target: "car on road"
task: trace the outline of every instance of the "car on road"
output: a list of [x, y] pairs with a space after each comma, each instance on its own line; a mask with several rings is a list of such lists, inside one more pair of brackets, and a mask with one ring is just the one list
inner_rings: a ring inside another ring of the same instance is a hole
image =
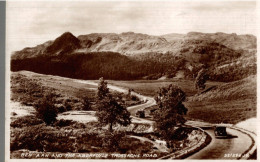
[[136, 112], [136, 116], [140, 118], [145, 118], [145, 111], [144, 110], [140, 110]]
[[226, 131], [226, 127], [224, 126], [215, 126], [214, 129], [214, 133], [216, 138], [224, 138], [228, 136], [227, 132]]

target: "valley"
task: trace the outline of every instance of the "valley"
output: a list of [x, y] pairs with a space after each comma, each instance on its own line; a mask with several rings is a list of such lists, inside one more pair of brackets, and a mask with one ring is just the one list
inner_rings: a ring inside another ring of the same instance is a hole
[[[231, 84], [237, 84], [231, 88], [235, 88], [241, 86], [245, 86], [245, 82], [239, 84], [233, 83], [209, 82], [207, 83], [207, 87], [217, 86], [214, 90], [205, 93], [198, 96], [195, 89], [187, 88], [192, 86], [194, 87], [191, 80], [184, 80], [172, 79], [174, 80], [156, 81], [158, 80], [150, 81], [118, 81], [108, 80], [109, 88], [113, 91], [127, 93], [127, 89], [132, 89], [136, 96], [144, 100], [148, 100], [143, 103], [139, 102], [142, 105], [130, 106], [128, 109], [133, 116], [131, 125], [127, 127], [124, 127], [117, 126], [113, 129], [122, 131], [123, 130], [127, 131], [135, 143], [142, 142], [138, 145], [142, 151], [144, 148], [143, 143], [148, 146], [152, 145], [159, 150], [157, 151], [153, 151], [146, 147], [149, 154], [156, 154], [156, 158], [164, 157], [171, 152], [162, 151], [162, 147], [166, 147], [157, 144], [150, 139], [149, 134], [153, 134], [153, 130], [151, 126], [153, 123], [149, 117], [149, 113], [147, 113], [147, 119], [134, 117], [137, 110], [140, 109], [146, 110], [155, 107], [155, 103], [150, 101], [157, 92], [160, 87], [165, 86], [171, 83], [176, 84], [186, 91], [187, 89], [188, 98], [184, 105], [188, 104], [188, 113], [186, 117], [189, 121], [204, 121], [201, 123], [221, 124], [232, 124], [232, 122], [222, 120], [230, 118], [230, 121], [235, 121], [234, 123], [255, 117], [253, 114], [248, 116], [248, 112], [247, 109], [240, 109], [239, 113], [244, 114], [244, 117], [234, 115], [235, 118], [230, 117], [229, 111], [231, 111], [230, 108], [221, 107], [222, 114], [227, 115], [220, 118], [212, 116], [217, 112], [207, 107], [211, 104], [217, 105], [215, 98], [220, 99], [215, 95], [207, 95], [207, 93], [213, 93], [218, 90], [218, 91]], [[26, 78], [37, 82], [44, 85], [47, 89], [50, 88], [57, 93], [58, 101], [65, 105], [68, 98], [73, 102], [68, 102], [71, 104], [72, 110], [66, 110], [57, 117], [58, 121], [53, 128], [49, 126], [45, 128], [40, 121], [35, 119], [35, 111], [24, 108], [18, 105], [14, 105], [14, 108], [21, 107], [21, 110], [29, 112], [27, 113], [20, 113], [15, 109], [12, 110], [11, 122], [12, 134], [18, 131], [37, 128], [37, 125], [41, 127], [40, 132], [50, 133], [53, 131], [62, 134], [70, 133], [70, 136], [78, 138], [84, 136], [84, 132], [96, 132], [98, 127], [93, 110], [80, 110], [76, 98], [71, 98], [83, 94], [88, 95], [90, 99], [95, 95], [98, 81], [86, 81], [73, 79], [50, 75], [45, 75], [24, 71], [12, 73], [12, 81], [21, 81], [21, 78]], [[197, 98], [211, 101], [213, 97], [213, 102], [209, 102], [208, 104], [200, 105], [200, 110], [197, 110], [197, 113], [201, 113], [204, 115], [196, 116], [196, 109], [194, 102], [199, 99]], [[207, 151], [219, 149], [223, 151], [223, 146], [219, 147], [222, 141], [218, 140], [213, 142], [207, 147]], [[198, 152], [198, 154], [188, 157], [192, 159], [203, 158], [214, 158], [205, 153]], [[13, 86], [14, 90], [12, 94], [14, 102], [25, 100], [21, 98], [16, 98], [17, 92]], [[251, 86], [246, 86], [244, 92], [249, 98], [252, 91], [248, 88]], [[20, 151], [17, 150], [12, 153], [13, 158], [19, 158], [18, 156]], [[248, 139], [247, 135], [241, 134], [239, 132], [239, 140], [234, 143], [239, 143], [241, 135], [244, 139]], [[221, 158], [225, 154], [220, 153], [214, 154], [215, 158]], [[253, 76], [245, 80], [249, 85], [254, 86], [247, 80], [254, 78]], [[228, 145], [227, 149], [237, 148], [237, 145], [232, 146]], [[232, 129], [228, 131], [234, 135], [238, 133]], [[104, 127], [97, 132], [101, 133], [108, 128]], [[211, 131], [209, 129], [209, 134], [211, 138], [215, 138]], [[23, 120], [26, 118], [30, 117], [31, 122]], [[205, 124], [195, 124], [197, 126], [204, 127]], [[207, 117], [203, 118], [207, 114], [211, 115], [211, 118]], [[63, 129], [57, 132], [55, 127]], [[247, 140], [249, 148], [251, 144], [250, 140]], [[232, 98], [232, 93], [225, 97]], [[237, 139], [229, 139], [231, 143]], [[93, 142], [97, 139], [88, 138]], [[189, 122], [188, 125], [194, 125], [193, 122]], [[251, 102], [253, 103], [255, 99], [251, 98]], [[228, 103], [233, 104], [237, 101], [229, 100], [234, 103]], [[65, 93], [64, 97], [58, 96]], [[218, 104], [224, 104], [220, 100]], [[232, 109], [232, 113], [238, 110]], [[147, 96], [142, 96], [141, 94], [149, 95]], [[256, 111], [257, 110], [252, 107], [252, 110]], [[56, 151], [61, 150], [56, 147]], [[131, 135], [132, 130], [135, 134]], [[64, 103], [58, 100], [64, 100]], [[81, 135], [77, 137], [80, 131]], [[203, 157], [202, 155], [207, 155], [207, 157]], [[189, 114], [191, 110], [192, 115]], [[16, 85], [13, 82], [12, 85]], [[29, 123], [35, 123], [32, 125]], [[130, 149], [133, 146], [129, 146]], [[33, 148], [29, 148], [30, 151]], [[65, 155], [63, 152], [63, 158]], [[19, 80], [13, 79], [18, 78]], [[195, 111], [193, 110], [195, 106]]]

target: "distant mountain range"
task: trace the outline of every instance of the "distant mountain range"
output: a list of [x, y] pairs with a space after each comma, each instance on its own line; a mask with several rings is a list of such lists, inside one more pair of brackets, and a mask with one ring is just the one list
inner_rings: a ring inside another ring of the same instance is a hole
[[[154, 36], [140, 33], [128, 32], [119, 34], [111, 33], [94, 33], [75, 37], [71, 32], [66, 32], [54, 40], [46, 42], [35, 47], [27, 47], [20, 51], [17, 51], [12, 54], [12, 63], [11, 68], [13, 71], [22, 70], [29, 70], [44, 73], [52, 73], [56, 69], [60, 69], [54, 73], [60, 75], [88, 79], [98, 79], [98, 77], [105, 76], [110, 79], [139, 79], [144, 78], [157, 79], [163, 76], [174, 77], [178, 76], [187, 77], [193, 77], [203, 64], [211, 69], [212, 79], [227, 81], [240, 79], [256, 72], [256, 51], [257, 41], [255, 36], [251, 35], [243, 35], [220, 33], [207, 33], [191, 32], [187, 34], [179, 34], [173, 33], [160, 36]], [[236, 74], [226, 77], [226, 74], [237, 72], [234, 68], [244, 71], [243, 74], [239, 73], [240, 77]], [[37, 71], [37, 65], [33, 66], [33, 62], [39, 64], [46, 66]], [[245, 67], [236, 67], [241, 64]], [[71, 72], [64, 72], [65, 69]], [[39, 60], [45, 60], [44, 62]]]
[[[111, 33], [95, 33], [91, 34], [83, 35], [76, 37], [72, 34], [70, 32], [66, 32], [59, 37], [53, 41], [49, 41], [35, 47], [30, 48], [28, 47], [20, 51], [15, 52], [12, 56], [13, 59], [31, 58], [41, 55], [54, 55], [71, 54], [81, 52], [87, 53], [88, 52], [103, 52], [105, 51], [116, 52], [127, 55], [137, 54], [150, 52], [163, 53], [171, 53], [175, 55], [179, 55], [184, 50], [190, 46], [190, 45], [195, 43], [202, 47], [207, 46], [211, 43], [213, 43], [218, 46], [222, 46], [224, 48], [228, 48], [232, 50], [256, 50], [256, 37], [252, 35], [241, 35], [220, 33], [208, 34], [207, 33], [191, 32], [187, 34], [170, 34], [159, 36], [151, 36], [151, 35], [129, 32], [119, 34]], [[203, 50], [198, 52], [203, 52]]]

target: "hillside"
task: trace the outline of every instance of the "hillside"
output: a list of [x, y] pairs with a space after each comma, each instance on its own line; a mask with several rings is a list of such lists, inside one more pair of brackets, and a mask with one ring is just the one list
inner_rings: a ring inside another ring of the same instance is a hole
[[207, 91], [207, 90], [203, 93], [189, 98], [188, 100], [191, 101], [204, 101], [229, 100], [233, 100], [238, 99], [242, 100], [248, 98], [255, 98], [256, 100], [256, 77], [257, 76], [253, 75], [241, 80], [228, 83], [224, 83], [221, 85], [217, 86], [209, 87], [210, 90]]
[[250, 118], [255, 118], [257, 109], [256, 83], [257, 83], [256, 79], [256, 75], [252, 75], [242, 80], [226, 83], [223, 83], [218, 85], [212, 86], [208, 86], [208, 88], [205, 92], [201, 94], [197, 94], [188, 98], [185, 104], [185, 106], [189, 107], [188, 117], [192, 119], [199, 119], [203, 121], [206, 121], [214, 123], [231, 123], [235, 124]]
[[[137, 79], [157, 79], [161, 77], [168, 78], [176, 77], [187, 78], [194, 78], [200, 68], [204, 65], [210, 69], [211, 80], [224, 81], [232, 81], [241, 79], [256, 73], [256, 37], [249, 35], [242, 35], [219, 33], [203, 33], [191, 32], [187, 34], [171, 34], [159, 36], [154, 36], [140, 33], [128, 32], [119, 34], [111, 33], [94, 33], [75, 37], [72, 33], [66, 32], [56, 39], [31, 48], [27, 48], [13, 53], [12, 58], [11, 71], [29, 70], [41, 73], [88, 79], [98, 79], [98, 77], [105, 76], [109, 79], [122, 79], [126, 80]], [[239, 74], [233, 73], [238, 71]], [[242, 64], [244, 66], [237, 66]]]

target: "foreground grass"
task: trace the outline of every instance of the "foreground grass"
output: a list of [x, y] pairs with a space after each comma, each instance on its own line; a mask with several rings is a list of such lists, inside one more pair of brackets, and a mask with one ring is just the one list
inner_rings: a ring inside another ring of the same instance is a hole
[[[11, 140], [10, 142], [11, 158], [59, 158], [63, 159], [78, 158], [95, 158], [100, 159], [100, 157], [83, 157], [87, 154], [106, 154], [105, 159], [116, 159], [120, 158], [127, 159], [155, 159], [167, 155], [167, 152], [161, 151], [157, 148], [155, 148], [154, 141], [160, 138], [157, 133], [145, 133], [143, 129], [149, 129], [142, 124], [134, 124], [129, 130], [125, 127], [128, 130], [120, 129], [114, 129], [113, 133], [108, 132], [108, 127], [102, 127], [96, 122], [80, 123], [69, 120], [61, 120], [57, 121], [51, 125], [46, 125], [40, 120], [33, 115], [30, 115], [17, 118], [11, 118]], [[197, 143], [198, 141], [193, 138], [194, 134], [199, 140], [202, 132], [186, 127], [188, 128], [181, 127], [180, 131], [176, 131], [176, 139], [170, 142], [175, 146], [169, 149], [171, 153]], [[113, 157], [112, 154], [126, 155], [131, 157]], [[132, 136], [149, 139], [150, 140], [142, 140], [131, 137]], [[66, 157], [67, 154], [76, 155], [76, 157]], [[43, 155], [48, 155], [48, 157], [40, 157]], [[54, 156], [59, 154], [63, 156]]]

